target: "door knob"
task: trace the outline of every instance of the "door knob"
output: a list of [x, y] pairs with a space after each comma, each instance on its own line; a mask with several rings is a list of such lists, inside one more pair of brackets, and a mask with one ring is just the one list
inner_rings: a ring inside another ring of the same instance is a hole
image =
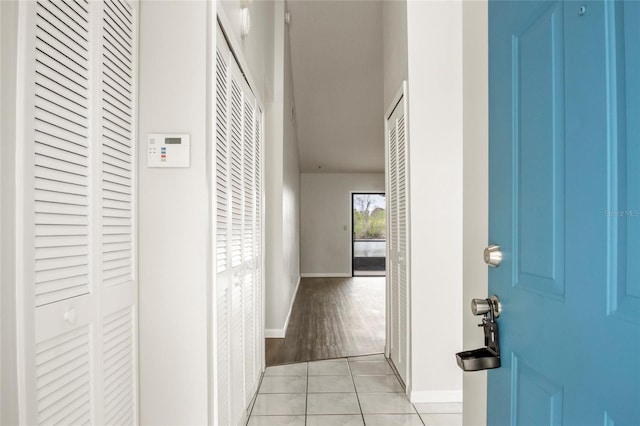
[[487, 265], [491, 267], [498, 267], [501, 263], [503, 255], [499, 245], [491, 245], [484, 249], [484, 260]]
[[502, 311], [502, 306], [500, 300], [497, 295], [493, 295], [487, 299], [472, 299], [471, 304], [471, 310], [473, 314], [477, 316], [484, 315], [490, 312], [492, 313], [494, 318], [498, 318]]
[[483, 327], [484, 333], [484, 340], [485, 346], [474, 350], [460, 352], [456, 354], [457, 363], [463, 371], [474, 371], [498, 368], [501, 366], [499, 339], [499, 331], [496, 319], [501, 313], [502, 307], [498, 296], [494, 295], [486, 299], [473, 299], [471, 303], [471, 309], [474, 315], [483, 315], [482, 322], [479, 326]]
[[65, 312], [63, 316], [64, 320], [68, 323], [72, 325], [76, 323], [77, 318], [77, 314], [76, 310], [77, 309], [71, 308]]

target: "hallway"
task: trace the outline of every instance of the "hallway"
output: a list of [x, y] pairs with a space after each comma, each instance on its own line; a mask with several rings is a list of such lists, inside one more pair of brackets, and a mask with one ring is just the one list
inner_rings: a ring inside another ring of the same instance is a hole
[[334, 360], [292, 364], [267, 368], [247, 426], [305, 426], [357, 425], [456, 426], [462, 425], [462, 403], [410, 404], [400, 383], [382, 354], [345, 358]]
[[268, 366], [296, 362], [346, 357], [383, 352], [385, 341], [385, 277], [355, 277], [353, 278], [302, 278], [293, 307], [287, 331], [284, 339], [266, 339], [266, 362]]

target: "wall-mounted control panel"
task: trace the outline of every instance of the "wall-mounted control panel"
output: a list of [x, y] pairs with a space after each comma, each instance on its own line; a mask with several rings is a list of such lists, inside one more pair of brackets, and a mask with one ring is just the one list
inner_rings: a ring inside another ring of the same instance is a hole
[[147, 147], [147, 167], [164, 167], [171, 168], [190, 167], [190, 134], [148, 134]]

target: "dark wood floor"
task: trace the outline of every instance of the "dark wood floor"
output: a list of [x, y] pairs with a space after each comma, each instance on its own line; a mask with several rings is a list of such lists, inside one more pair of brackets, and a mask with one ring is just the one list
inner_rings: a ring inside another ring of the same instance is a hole
[[266, 366], [289, 363], [379, 353], [384, 352], [385, 336], [385, 277], [356, 277], [354, 278], [303, 278], [294, 303], [287, 332], [284, 339], [266, 339]]

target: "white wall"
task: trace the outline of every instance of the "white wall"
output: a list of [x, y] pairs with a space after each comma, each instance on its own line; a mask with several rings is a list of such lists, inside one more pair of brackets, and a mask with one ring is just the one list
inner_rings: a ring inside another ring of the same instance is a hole
[[[474, 349], [484, 345], [484, 335], [477, 326], [479, 318], [472, 315], [469, 306], [471, 299], [488, 297], [487, 268], [483, 261], [482, 252], [488, 241], [488, 13], [486, 0], [463, 1], [463, 85], [464, 115], [463, 128], [464, 135], [463, 214], [463, 296], [461, 301], [463, 308], [463, 340], [465, 349]], [[486, 372], [464, 373], [463, 386], [464, 396], [463, 423], [467, 426], [478, 426], [486, 424]]]
[[274, 34], [273, 39], [273, 93], [266, 106], [267, 135], [269, 136], [265, 147], [265, 172], [266, 214], [265, 228], [266, 246], [266, 294], [265, 319], [266, 337], [284, 337], [300, 274], [300, 232], [299, 215], [300, 193], [298, 149], [296, 128], [291, 113], [294, 101], [288, 26], [284, 24], [285, 5], [284, 1], [275, 1], [273, 9]]
[[[462, 1], [408, 1], [407, 7], [409, 106], [411, 233], [411, 385], [410, 396], [413, 402], [462, 401], [462, 372], [457, 366], [454, 354], [462, 349], [462, 172], [463, 168], [462, 147]], [[438, 326], [428, 326], [435, 318]]]
[[241, 37], [241, 8], [242, 2], [238, 0], [212, 0], [217, 6], [217, 12], [222, 18], [225, 28], [235, 50], [242, 55], [244, 62], [242, 66], [247, 68], [248, 74], [252, 77], [250, 82], [257, 92], [258, 98], [264, 103], [270, 102], [273, 98], [274, 70], [275, 59], [273, 54], [275, 21], [274, 16], [274, 5], [283, 2], [267, 0], [253, 1], [249, 8], [251, 16], [251, 28], [248, 37]]
[[[207, 3], [202, 1], [142, 1], [140, 5], [139, 114], [139, 250], [140, 424], [206, 424], [208, 419], [207, 370], [207, 302], [208, 192], [206, 166], [207, 25]], [[146, 134], [155, 132], [182, 132], [191, 134], [191, 167], [178, 169], [146, 168]]]
[[[296, 127], [292, 111], [294, 107], [293, 82], [291, 70], [291, 55], [288, 28], [285, 32], [284, 53], [284, 108], [283, 117], [284, 131], [283, 154], [282, 223], [283, 230], [282, 237], [283, 242], [282, 263], [282, 278], [278, 286], [271, 285], [268, 291], [278, 287], [284, 297], [267, 306], [267, 328], [272, 328], [282, 324], [282, 314], [286, 313], [288, 317], [300, 277], [300, 173]], [[289, 307], [284, 304], [289, 301]]]
[[16, 313], [15, 298], [16, 294], [15, 255], [15, 198], [16, 194], [15, 183], [16, 112], [16, 67], [17, 57], [18, 3], [14, 1], [1, 1], [0, 6], [0, 138], [0, 276], [0, 358], [0, 425], [18, 424], [18, 413], [16, 363]]
[[407, 53], [407, 4], [406, 0], [399, 0], [395, 1], [383, 1], [383, 56], [384, 104], [385, 112], [390, 106], [390, 104], [400, 89], [403, 81], [407, 79], [408, 74]]
[[352, 271], [351, 256], [351, 192], [385, 192], [384, 173], [302, 173], [301, 178], [301, 205], [300, 209], [301, 221], [301, 276], [351, 276]]
[[[266, 105], [266, 130], [264, 171], [266, 203], [265, 208], [265, 278], [265, 319], [266, 337], [284, 337], [287, 316], [292, 297], [288, 282], [284, 279], [283, 244], [284, 215], [283, 211], [284, 163], [284, 78], [274, 78], [273, 85], [273, 95]], [[274, 59], [273, 68], [273, 76], [283, 74], [285, 56], [284, 52], [285, 28], [282, 17], [285, 12], [284, 4], [277, 1], [274, 5], [274, 12], [271, 17], [274, 22], [274, 43], [272, 49]]]

